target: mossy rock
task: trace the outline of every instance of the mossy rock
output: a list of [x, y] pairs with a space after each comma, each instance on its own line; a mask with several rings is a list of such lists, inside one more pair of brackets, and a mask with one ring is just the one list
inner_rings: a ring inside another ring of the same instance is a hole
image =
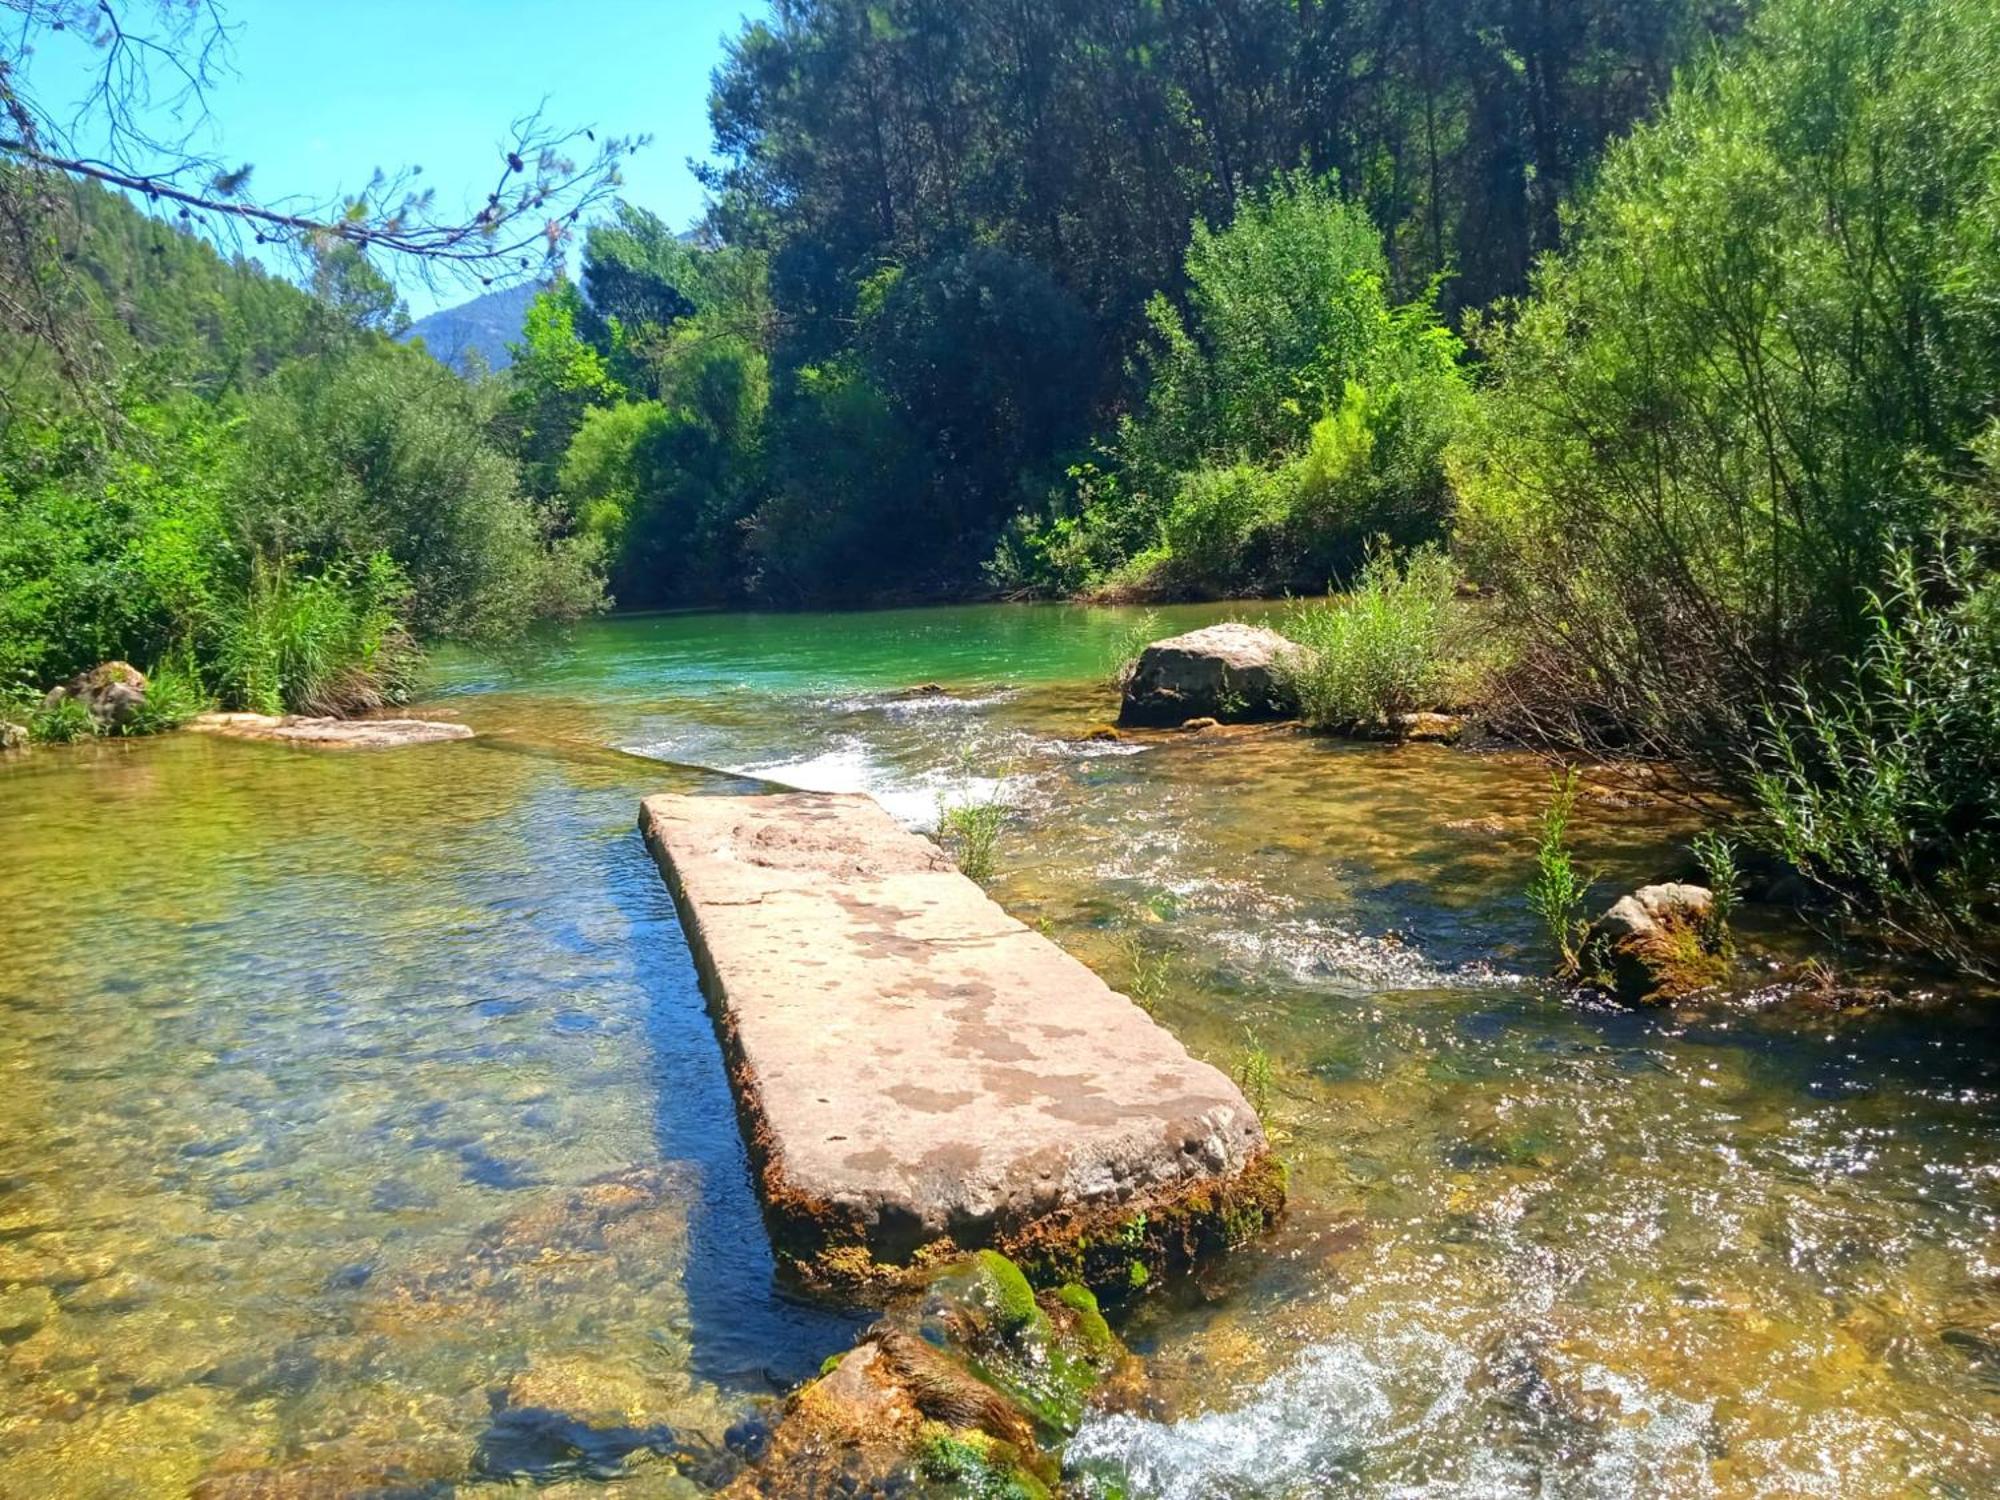
[[924, 1435], [916, 1462], [924, 1478], [953, 1486], [955, 1494], [978, 1497], [982, 1500], [1050, 1500], [1051, 1489], [1023, 1463], [1019, 1451], [977, 1432], [958, 1432], [935, 1426]]
[[1073, 1282], [1091, 1289], [1098, 1297], [1115, 1304], [1244, 1245], [1268, 1228], [1283, 1212], [1289, 1177], [1283, 1162], [1268, 1152], [1231, 1178], [1201, 1180], [1170, 1196], [1159, 1197], [1142, 1209], [1092, 1213], [1050, 1227], [1005, 1247], [1035, 1286], [1058, 1286]]
[[731, 1497], [775, 1497], [816, 1491], [814, 1485], [860, 1483], [860, 1494], [901, 1485], [1006, 1500], [1045, 1500], [1060, 1479], [1059, 1448], [1073, 1434], [1094, 1394], [1114, 1371], [1129, 1379], [1138, 1364], [1127, 1354], [1087, 1288], [1076, 1283], [1036, 1293], [1019, 1265], [988, 1249], [938, 1271], [921, 1292], [898, 1303], [847, 1353], [791, 1398], [766, 1455], [724, 1492]]
[[1039, 1314], [1034, 1292], [1023, 1272], [1008, 1258], [996, 1251], [985, 1249], [976, 1253], [975, 1261], [990, 1289], [1001, 1325], [1011, 1333], [1030, 1324]]
[[1645, 1004], [1670, 1004], [1726, 983], [1732, 971], [1726, 935], [1717, 929], [1711, 893], [1703, 887], [1678, 883], [1645, 886], [1614, 903], [1595, 923], [1586, 952], [1586, 971], [1593, 970], [1622, 999]]

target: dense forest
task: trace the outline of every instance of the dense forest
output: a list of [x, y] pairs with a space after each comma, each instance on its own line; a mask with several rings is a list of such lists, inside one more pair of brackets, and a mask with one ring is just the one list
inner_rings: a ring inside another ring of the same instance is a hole
[[[620, 391], [659, 409], [620, 419], [641, 474], [607, 475], [600, 431], [579, 484], [619, 487], [621, 539], [651, 559], [692, 531], [700, 566], [676, 572], [643, 560], [620, 576], [620, 600], [648, 604], [738, 598], [785, 604], [1092, 588], [1146, 551], [1195, 459], [1264, 461], [1296, 448], [1353, 377], [1379, 405], [1413, 360], [1412, 450], [1435, 442], [1452, 397], [1431, 376], [1456, 351], [1431, 325], [1524, 288], [1533, 257], [1561, 242], [1561, 206], [1612, 137], [1657, 105], [1679, 64], [1701, 58], [1741, 26], [1736, 6], [1691, 0], [1450, 0], [1200, 5], [1101, 0], [979, 5], [786, 3], [733, 41], [710, 100], [718, 157], [710, 218], [687, 248], [637, 210], [589, 238], [583, 300], [607, 321], [576, 329], [611, 365]], [[1135, 584], [1166, 592], [1318, 584], [1349, 550], [1295, 537], [1284, 555]], [[725, 452], [732, 484], [717, 489], [707, 466]], [[1384, 466], [1427, 462], [1399, 449]]]
[[[1992, 576], [2000, 438], [2000, 4], [1993, 0], [994, 0], [780, 0], [731, 41], [713, 84], [709, 214], [685, 233], [631, 202], [591, 217], [577, 268], [535, 296], [505, 372], [460, 376], [407, 344], [397, 297], [361, 249], [329, 241], [295, 287], [93, 187], [47, 193], [50, 253], [10, 252], [7, 275], [58, 292], [67, 317], [92, 330], [88, 368], [49, 356], [43, 325], [12, 319], [0, 464], [0, 681], [22, 697], [108, 656], [182, 685], [159, 700], [351, 711], [397, 695], [425, 638], [497, 636], [601, 607], [846, 604], [991, 596], [1143, 599], [1317, 592], [1356, 584], [1367, 609], [1300, 625], [1360, 664], [1319, 698], [1328, 724], [1443, 695], [1476, 702], [1502, 732], [1554, 747], [1658, 756], [1755, 807], [1748, 836], [1839, 900], [1932, 949], [1982, 963], [2000, 878], [2000, 595]], [[1437, 625], [1473, 585], [1483, 594], [1476, 652]], [[50, 169], [11, 162], [11, 195]]]

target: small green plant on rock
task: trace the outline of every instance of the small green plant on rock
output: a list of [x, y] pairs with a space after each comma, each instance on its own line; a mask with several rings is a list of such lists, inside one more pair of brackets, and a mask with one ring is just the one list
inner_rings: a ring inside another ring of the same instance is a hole
[[1004, 803], [996, 797], [948, 805], [940, 809], [939, 836], [966, 876], [983, 884], [995, 870], [995, 856], [1006, 811]]
[[967, 793], [953, 799], [940, 796], [937, 826], [938, 838], [958, 863], [961, 872], [982, 884], [994, 874], [995, 858], [1008, 807], [1001, 790], [1005, 772], [985, 770], [974, 742], [968, 740], [959, 746], [956, 757], [958, 774], [967, 781], [988, 777], [991, 789], [982, 795]]
[[1582, 915], [1595, 876], [1585, 876], [1578, 871], [1568, 845], [1569, 826], [1579, 792], [1579, 779], [1573, 767], [1553, 778], [1550, 800], [1540, 816], [1534, 875], [1527, 888], [1527, 903], [1540, 919], [1560, 959], [1560, 973], [1568, 978], [1582, 974], [1589, 925]]

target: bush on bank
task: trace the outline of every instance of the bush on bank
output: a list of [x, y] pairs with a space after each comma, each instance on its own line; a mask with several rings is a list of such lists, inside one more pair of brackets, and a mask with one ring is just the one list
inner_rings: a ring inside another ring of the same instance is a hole
[[[375, 339], [360, 339], [284, 367], [246, 393], [212, 401], [170, 388], [135, 367], [116, 391], [116, 425], [81, 410], [9, 425], [0, 444], [0, 694], [24, 717], [47, 689], [105, 660], [130, 660], [148, 671], [162, 704], [135, 727], [165, 727], [192, 697], [259, 711], [350, 712], [399, 700], [410, 686], [420, 638], [448, 636], [494, 639], [539, 618], [572, 618], [603, 604], [598, 567], [587, 542], [551, 539], [549, 521], [518, 491], [513, 461], [487, 437], [493, 396], [453, 375], [420, 352]], [[82, 727], [55, 715], [42, 737], [68, 736]]]
[[1990, 918], [2000, 790], [1992, 715], [1994, 490], [1983, 458], [2000, 378], [2000, 5], [1993, 0], [1772, 0], [1736, 53], [1683, 79], [1660, 118], [1613, 147], [1575, 214], [1569, 250], [1542, 263], [1531, 296], [1477, 322], [1472, 337], [1489, 370], [1478, 408], [1453, 452], [1462, 550], [1475, 574], [1497, 588], [1519, 653], [1506, 687], [1521, 730], [1548, 740], [1667, 756], [1757, 798], [1767, 842], [1861, 908], [1916, 927], [1929, 947]]

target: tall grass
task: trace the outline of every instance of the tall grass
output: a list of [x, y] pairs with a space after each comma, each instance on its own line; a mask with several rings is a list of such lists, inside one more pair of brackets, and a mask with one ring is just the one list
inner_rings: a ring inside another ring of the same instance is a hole
[[1547, 936], [1559, 955], [1561, 972], [1569, 977], [1582, 971], [1588, 925], [1582, 913], [1595, 877], [1584, 875], [1575, 864], [1568, 842], [1569, 827], [1579, 792], [1579, 779], [1573, 767], [1553, 779], [1550, 798], [1539, 819], [1535, 869], [1527, 890], [1527, 905], [1540, 918]]
[[1690, 846], [1711, 896], [1704, 936], [1714, 951], [1727, 955], [1735, 950], [1730, 920], [1741, 903], [1745, 884], [1734, 843], [1728, 836], [1712, 831], [1705, 831], [1695, 836]]
[[121, 732], [128, 735], [148, 735], [176, 729], [212, 706], [213, 698], [206, 687], [191, 652], [184, 651], [177, 656], [161, 659], [148, 673], [144, 701]]
[[1160, 638], [1161, 626], [1159, 613], [1147, 608], [1116, 636], [1107, 651], [1104, 663], [1104, 675], [1110, 686], [1122, 688], [1145, 647]]
[[996, 867], [996, 853], [1007, 808], [997, 797], [959, 802], [941, 807], [938, 828], [940, 839], [952, 854], [962, 872], [971, 879], [983, 883], [991, 877]]
[[1353, 590], [1344, 596], [1295, 605], [1280, 624], [1283, 634], [1308, 649], [1291, 669], [1304, 720], [1317, 727], [1346, 731], [1389, 726], [1398, 715], [1438, 707], [1452, 690], [1459, 665], [1456, 655], [1456, 592], [1460, 575], [1451, 560], [1434, 546], [1419, 547], [1402, 560], [1380, 543], [1371, 552]]
[[399, 701], [407, 694], [417, 655], [400, 622], [399, 610], [409, 587], [389, 556], [377, 553], [360, 566], [337, 565], [311, 578], [296, 576], [284, 565], [257, 561], [247, 590], [223, 620], [215, 672], [226, 697], [237, 706], [264, 713], [352, 714]]
[[[969, 738], [957, 747], [957, 771], [968, 788], [956, 796], [938, 798], [937, 839], [952, 854], [962, 873], [981, 884], [991, 878], [996, 866], [996, 855], [1008, 808], [1004, 792], [1006, 770], [983, 764], [978, 745]], [[989, 786], [983, 794], [972, 791], [969, 785], [983, 779]]]

